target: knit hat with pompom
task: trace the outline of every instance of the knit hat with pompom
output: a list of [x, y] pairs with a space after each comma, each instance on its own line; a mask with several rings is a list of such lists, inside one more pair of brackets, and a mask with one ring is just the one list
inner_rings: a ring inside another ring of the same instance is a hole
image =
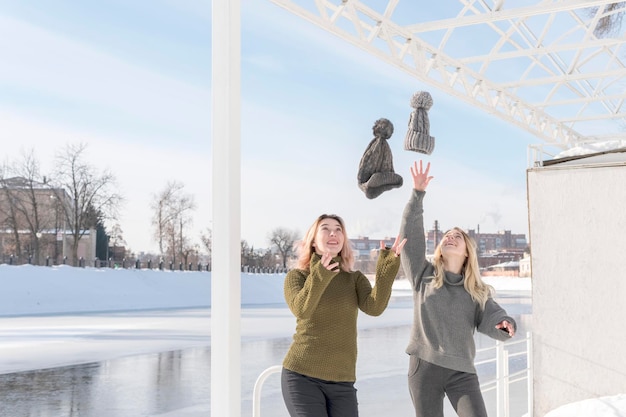
[[429, 92], [421, 91], [416, 93], [411, 97], [410, 104], [415, 110], [411, 113], [408, 125], [408, 130], [405, 137], [404, 149], [430, 155], [434, 149], [435, 143], [435, 138], [429, 135], [430, 126], [428, 114], [428, 110], [432, 107], [433, 101]]
[[364, 154], [361, 159], [357, 176], [359, 188], [364, 192], [367, 198], [372, 199], [391, 189], [401, 187], [403, 183], [403, 178], [394, 172], [391, 149], [387, 141], [393, 133], [393, 125], [388, 119], [382, 118], [376, 121], [373, 127], [374, 138], [367, 147]]

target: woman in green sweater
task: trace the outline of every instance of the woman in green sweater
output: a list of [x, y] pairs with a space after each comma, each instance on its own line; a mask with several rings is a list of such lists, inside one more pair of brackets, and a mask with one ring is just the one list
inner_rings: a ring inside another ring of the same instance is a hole
[[391, 293], [392, 285], [400, 266], [400, 253], [406, 241], [396, 239], [391, 249], [387, 249], [382, 241], [376, 269], [376, 281], [373, 288], [364, 273], [353, 270], [354, 258], [343, 220], [339, 216], [323, 214], [316, 219], [301, 242], [297, 267], [286, 274], [284, 292], [287, 304], [297, 320], [293, 341], [284, 360], [281, 381], [283, 397], [291, 417], [358, 417], [357, 397], [354, 385], [357, 354], [357, 317], [359, 309], [369, 315], [378, 316], [386, 309]]
[[424, 171], [421, 160], [418, 169], [417, 162], [410, 168], [414, 186], [402, 217], [400, 235], [409, 238], [402, 252], [402, 263], [403, 269], [414, 290], [414, 317], [410, 340], [406, 352], [410, 355], [408, 377], [409, 389], [417, 417], [443, 417], [443, 400], [446, 395], [460, 417], [487, 417], [486, 411], [474, 365], [475, 353], [474, 334], [476, 330], [498, 340], [507, 340], [515, 334], [517, 324], [492, 298], [493, 288], [481, 280], [475, 243], [461, 228], [454, 228], [446, 232], [435, 250], [432, 263], [426, 260], [423, 218], [423, 199], [428, 185], [433, 177], [429, 176], [430, 162]]

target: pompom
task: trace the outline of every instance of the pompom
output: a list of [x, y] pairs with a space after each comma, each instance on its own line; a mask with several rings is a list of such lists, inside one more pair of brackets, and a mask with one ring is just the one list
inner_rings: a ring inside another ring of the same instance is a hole
[[424, 91], [420, 91], [413, 94], [411, 98], [410, 103], [411, 107], [416, 108], [422, 108], [428, 111], [432, 107], [433, 103], [432, 97], [429, 92]]
[[374, 137], [388, 140], [392, 135], [394, 130], [394, 126], [388, 119], [384, 118], [379, 118], [375, 123], [372, 128]]

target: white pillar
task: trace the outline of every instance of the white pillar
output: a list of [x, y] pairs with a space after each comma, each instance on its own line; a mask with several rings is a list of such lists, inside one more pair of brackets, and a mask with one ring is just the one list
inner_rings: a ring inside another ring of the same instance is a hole
[[240, 51], [240, 0], [212, 0], [212, 7], [212, 220], [212, 228], [211, 343], [211, 416], [241, 417], [240, 334], [241, 301], [240, 290], [241, 283], [240, 264], [240, 219], [241, 215], [240, 196], [241, 159], [240, 154]]

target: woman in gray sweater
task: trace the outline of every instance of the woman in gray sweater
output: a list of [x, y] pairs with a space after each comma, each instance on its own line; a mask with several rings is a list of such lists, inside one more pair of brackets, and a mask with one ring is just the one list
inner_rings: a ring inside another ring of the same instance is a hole
[[517, 324], [492, 298], [493, 288], [482, 281], [480, 276], [475, 242], [461, 228], [454, 228], [446, 232], [436, 248], [432, 263], [426, 260], [423, 218], [423, 200], [427, 186], [433, 177], [429, 176], [430, 162], [424, 171], [421, 160], [418, 166], [416, 161], [410, 169], [413, 180], [413, 191], [403, 214], [399, 236], [408, 238], [401, 255], [402, 267], [414, 290], [414, 318], [409, 344], [406, 351], [410, 356], [408, 376], [409, 389], [417, 417], [443, 417], [443, 398], [447, 395], [457, 414], [462, 417], [486, 417], [487, 413], [474, 366], [475, 353], [474, 334], [476, 330], [498, 340], [507, 340], [515, 334]]

